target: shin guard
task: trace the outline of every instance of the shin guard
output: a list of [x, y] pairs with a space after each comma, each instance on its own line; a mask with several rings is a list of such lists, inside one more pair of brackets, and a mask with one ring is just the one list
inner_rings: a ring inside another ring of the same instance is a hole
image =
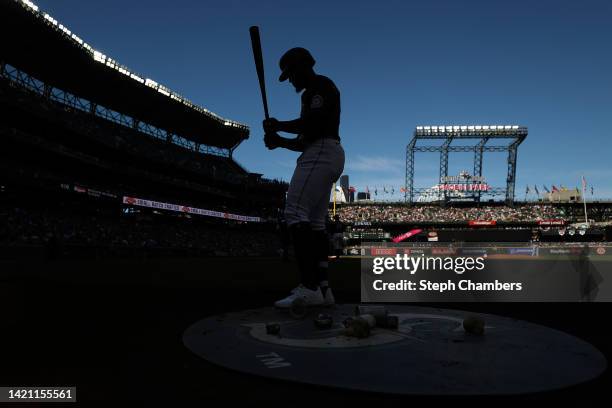
[[315, 249], [317, 256], [317, 282], [319, 283], [328, 281], [328, 266], [329, 244], [329, 236], [325, 230], [321, 230], [319, 231], [313, 231], [313, 235], [315, 243]]

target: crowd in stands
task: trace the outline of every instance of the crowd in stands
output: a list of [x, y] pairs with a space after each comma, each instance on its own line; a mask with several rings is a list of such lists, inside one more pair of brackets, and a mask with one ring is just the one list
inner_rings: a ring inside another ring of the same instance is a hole
[[491, 220], [509, 222], [517, 222], [545, 220], [566, 218], [559, 208], [551, 205], [533, 205], [512, 207], [506, 206], [487, 206], [463, 208], [458, 207], [426, 206], [368, 205], [348, 205], [336, 207], [336, 212], [340, 217], [340, 221], [349, 223], [362, 221], [381, 222], [456, 222], [475, 220]]
[[238, 224], [208, 224], [187, 219], [148, 217], [75, 214], [64, 213], [42, 209], [11, 208], [0, 210], [0, 224], [6, 226], [0, 232], [0, 247], [24, 247], [53, 245], [63, 249], [83, 247], [92, 247], [122, 250], [128, 249], [169, 250], [180, 250], [204, 256], [246, 256], [277, 255], [280, 245], [277, 234], [273, 231], [252, 228], [252, 225]]
[[[588, 205], [588, 216], [590, 221], [598, 224], [599, 225], [609, 225], [612, 221], [612, 205]], [[573, 206], [562, 210], [564, 214], [571, 219], [577, 219], [584, 220], [584, 210], [582, 206]]]

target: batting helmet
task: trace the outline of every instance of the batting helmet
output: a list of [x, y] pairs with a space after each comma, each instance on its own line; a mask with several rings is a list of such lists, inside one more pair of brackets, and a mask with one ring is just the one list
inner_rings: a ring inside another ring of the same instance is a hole
[[282, 82], [288, 78], [290, 72], [297, 66], [305, 66], [311, 69], [315, 64], [315, 60], [312, 56], [309, 51], [305, 49], [300, 47], [296, 47], [289, 50], [281, 57], [279, 64], [280, 68], [282, 72], [278, 80]]

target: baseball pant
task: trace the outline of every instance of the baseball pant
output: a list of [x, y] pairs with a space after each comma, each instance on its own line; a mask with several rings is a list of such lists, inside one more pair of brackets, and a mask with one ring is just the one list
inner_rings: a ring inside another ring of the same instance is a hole
[[317, 231], [324, 230], [326, 217], [328, 211], [330, 194], [334, 182], [336, 182], [344, 170], [345, 154], [340, 142], [335, 139], [323, 138], [310, 144], [299, 157], [288, 190], [285, 209], [285, 216], [288, 226], [299, 223], [310, 223], [311, 229]]

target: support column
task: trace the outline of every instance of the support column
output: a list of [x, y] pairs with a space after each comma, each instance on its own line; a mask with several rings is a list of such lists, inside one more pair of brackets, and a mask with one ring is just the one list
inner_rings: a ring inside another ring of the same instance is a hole
[[[440, 164], [439, 183], [442, 184], [442, 179], [448, 176], [448, 157], [449, 147], [453, 140], [452, 136], [449, 136], [441, 147], [440, 154]], [[445, 204], [448, 200], [447, 192], [445, 189], [443, 193], [444, 199]]]
[[508, 163], [508, 170], [506, 192], [506, 205], [513, 205], [514, 201], [515, 191], [516, 165], [517, 155], [517, 148], [515, 143], [509, 146]]
[[43, 95], [45, 99], [50, 99], [53, 87], [47, 83], [44, 83], [43, 86]]
[[405, 200], [409, 205], [413, 205], [414, 195], [413, 191], [414, 189], [414, 156], [415, 150], [416, 138], [414, 138], [408, 145], [406, 149], [406, 167], [405, 184], [404, 188], [406, 189], [405, 193]]
[[[487, 143], [489, 139], [488, 137], [484, 137], [474, 148], [474, 171], [472, 175], [482, 177], [482, 167], [484, 147], [486, 143]], [[481, 198], [481, 192], [479, 191], [475, 193], [475, 198], [476, 202], [480, 202]]]

